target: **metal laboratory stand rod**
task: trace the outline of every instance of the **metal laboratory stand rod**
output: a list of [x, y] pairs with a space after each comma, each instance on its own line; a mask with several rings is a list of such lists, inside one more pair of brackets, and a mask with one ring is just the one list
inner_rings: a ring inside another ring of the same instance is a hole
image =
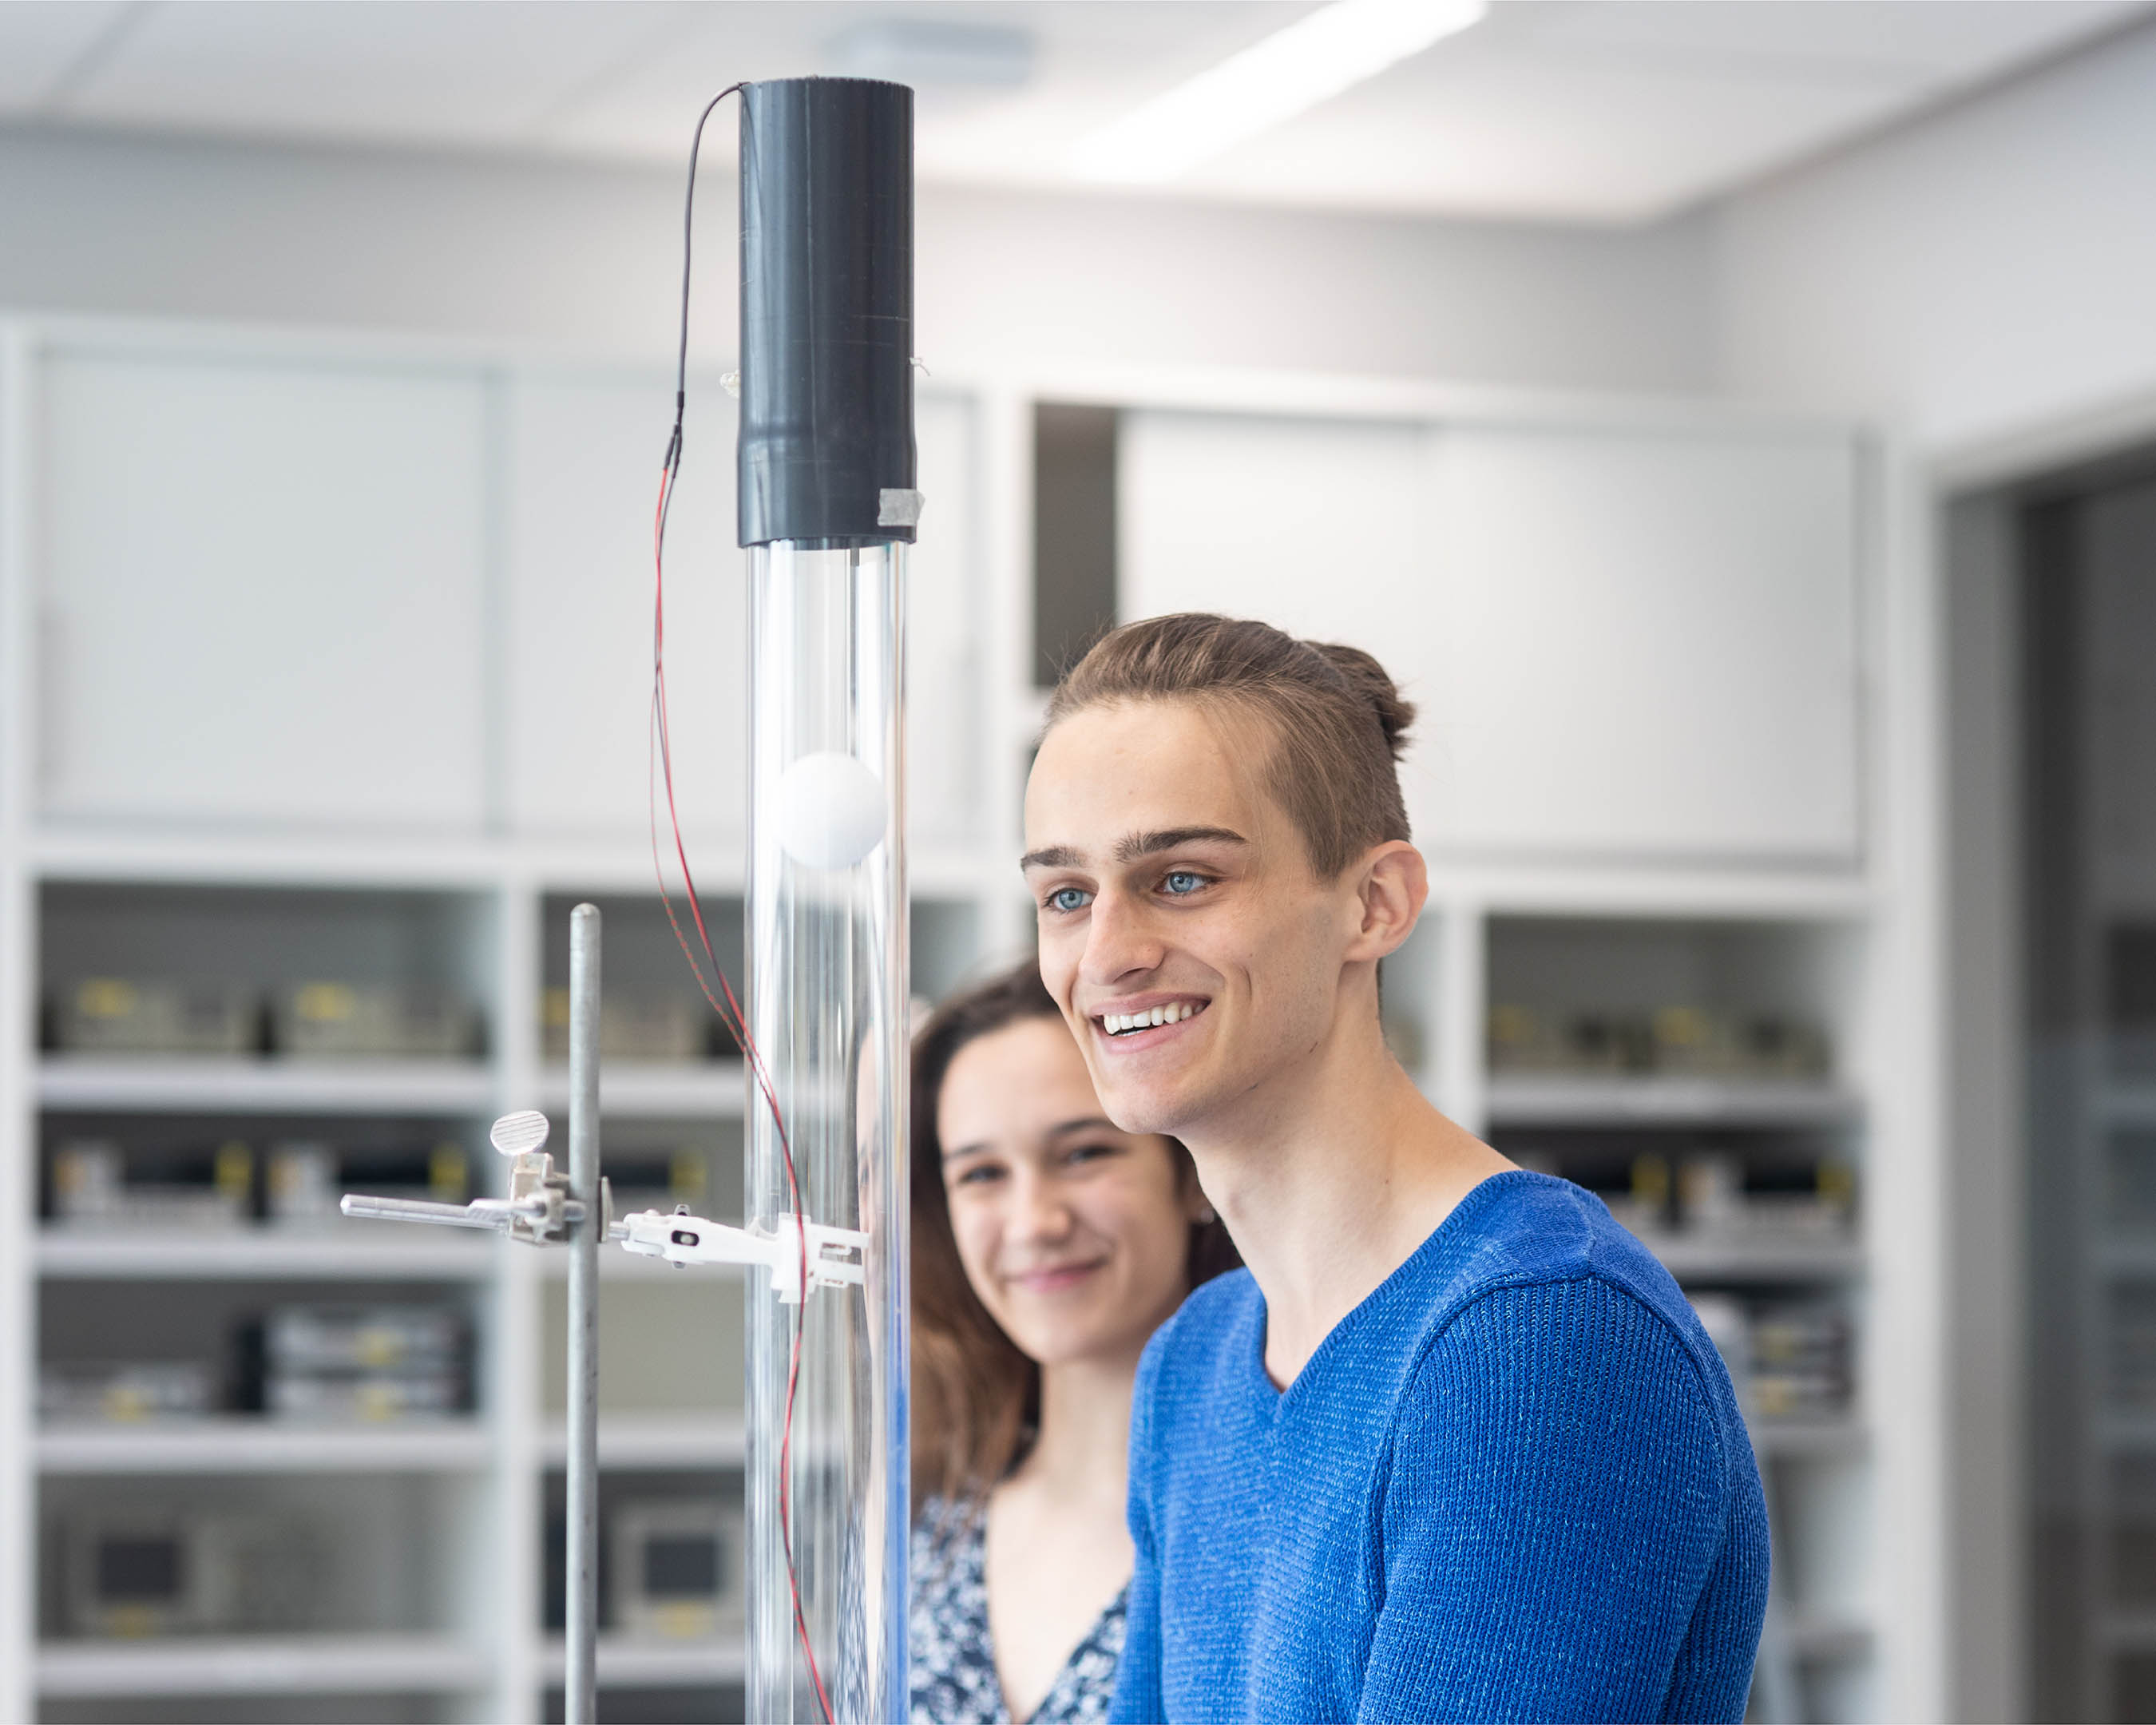
[[571, 1197], [583, 1205], [583, 1219], [568, 1230], [567, 1394], [565, 1719], [567, 1725], [595, 1725], [598, 1530], [598, 1251], [605, 1224], [600, 1205], [599, 1122], [601, 912], [587, 902], [572, 911], [570, 939], [570, 1084], [568, 1162]]

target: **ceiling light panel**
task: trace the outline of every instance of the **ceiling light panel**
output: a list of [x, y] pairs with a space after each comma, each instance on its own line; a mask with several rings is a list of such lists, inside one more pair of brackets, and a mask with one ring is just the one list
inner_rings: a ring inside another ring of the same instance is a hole
[[1073, 158], [1075, 171], [1083, 178], [1132, 184], [1168, 181], [1480, 22], [1487, 10], [1486, 0], [1332, 0], [1296, 22], [1154, 98], [1084, 140]]

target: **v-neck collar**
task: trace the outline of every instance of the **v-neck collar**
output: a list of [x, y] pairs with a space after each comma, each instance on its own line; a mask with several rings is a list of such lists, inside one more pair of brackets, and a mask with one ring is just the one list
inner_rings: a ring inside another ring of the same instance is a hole
[[1409, 1286], [1421, 1284], [1430, 1260], [1448, 1251], [1481, 1213], [1517, 1183], [1547, 1178], [1523, 1169], [1508, 1169], [1479, 1180], [1416, 1249], [1323, 1336], [1293, 1379], [1285, 1387], [1276, 1386], [1264, 1364], [1270, 1313], [1261, 1289], [1256, 1294], [1247, 1378], [1257, 1405], [1268, 1419], [1278, 1419], [1301, 1386], [1310, 1384], [1353, 1333], [1382, 1314]]

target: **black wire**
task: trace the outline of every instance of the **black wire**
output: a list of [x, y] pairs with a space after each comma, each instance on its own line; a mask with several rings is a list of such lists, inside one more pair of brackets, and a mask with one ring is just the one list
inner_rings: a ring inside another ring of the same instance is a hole
[[[744, 92], [746, 84], [737, 81], [715, 93], [701, 112], [693, 133], [685, 193], [683, 267], [677, 362], [676, 410], [663, 462], [655, 547], [659, 577], [663, 589], [665, 548], [670, 511], [682, 458], [685, 410], [685, 373], [690, 330], [693, 251], [693, 203], [702, 134], [711, 116], [727, 96]], [[661, 691], [659, 642], [655, 638], [653, 716], [661, 762], [671, 787], [670, 743]], [[716, 1011], [718, 1004], [685, 938], [681, 946], [700, 985]], [[687, 876], [684, 860], [685, 880], [693, 905], [696, 893], [693, 879]], [[745, 1044], [746, 1026], [729, 1026]], [[718, 963], [706, 941], [706, 954], [716, 970]], [[665, 898], [663, 873], [660, 882], [662, 901]], [[672, 916], [670, 901], [667, 906], [670, 922]]]
[[688, 167], [684, 217], [684, 259], [677, 364], [676, 412], [668, 445], [665, 465], [670, 471], [677, 470], [680, 458], [685, 407], [685, 370], [690, 329], [690, 284], [693, 240], [693, 203], [701, 136], [710, 116], [723, 99], [742, 91], [745, 85], [737, 82], [723, 89], [711, 97], [700, 116], [694, 131]]
[[[692, 138], [684, 209], [684, 261], [677, 367], [676, 413], [665, 456], [655, 536], [656, 576], [663, 593], [665, 537], [682, 455], [693, 242], [693, 200], [701, 136], [710, 116], [726, 96], [744, 91], [745, 85], [737, 82], [713, 95], [700, 115]], [[796, 1626], [824, 1725], [832, 1725], [833, 1712], [810, 1640], [788, 1516], [786, 1482], [781, 1480], [782, 1533]], [[746, 1020], [721, 1009], [675, 916], [660, 867], [660, 896], [677, 940], [706, 999], [742, 1045], [745, 1057], [752, 1057], [754, 1046]], [[805, 1219], [799, 1177], [774, 1095], [767, 1077], [764, 1091], [787, 1158], [787, 1172], [798, 1238], [802, 1241], [804, 1303], [807, 1287]], [[671, 788], [670, 740], [661, 691], [660, 642], [654, 638], [654, 679], [652, 721], [658, 739], [660, 758]], [[790, 1349], [788, 1408], [783, 1447], [790, 1447], [793, 1395], [798, 1379], [806, 1314], [805, 1303], [794, 1317]], [[706, 955], [722, 986], [725, 978], [697, 911], [696, 923]], [[685, 885], [693, 911], [696, 904], [696, 888], [682, 857]], [[674, 829], [679, 843], [678, 817]]]

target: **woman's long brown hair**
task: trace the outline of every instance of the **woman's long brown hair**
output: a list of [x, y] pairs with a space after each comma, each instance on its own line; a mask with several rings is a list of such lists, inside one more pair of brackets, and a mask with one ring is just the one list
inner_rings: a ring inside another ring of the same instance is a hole
[[[979, 1501], [1009, 1471], [1039, 1418], [1040, 1366], [1015, 1345], [982, 1305], [966, 1275], [952, 1234], [937, 1126], [941, 1088], [956, 1055], [970, 1042], [1029, 1019], [1063, 1019], [1031, 959], [946, 1002], [916, 1036], [913, 1045], [911, 1094], [911, 1481], [915, 1514], [933, 1498], [957, 1503]], [[1216, 1219], [1191, 1226], [1187, 1272], [1192, 1287], [1240, 1262], [1223, 1225]], [[1186, 1150], [1170, 1138], [1180, 1180], [1195, 1180]]]

